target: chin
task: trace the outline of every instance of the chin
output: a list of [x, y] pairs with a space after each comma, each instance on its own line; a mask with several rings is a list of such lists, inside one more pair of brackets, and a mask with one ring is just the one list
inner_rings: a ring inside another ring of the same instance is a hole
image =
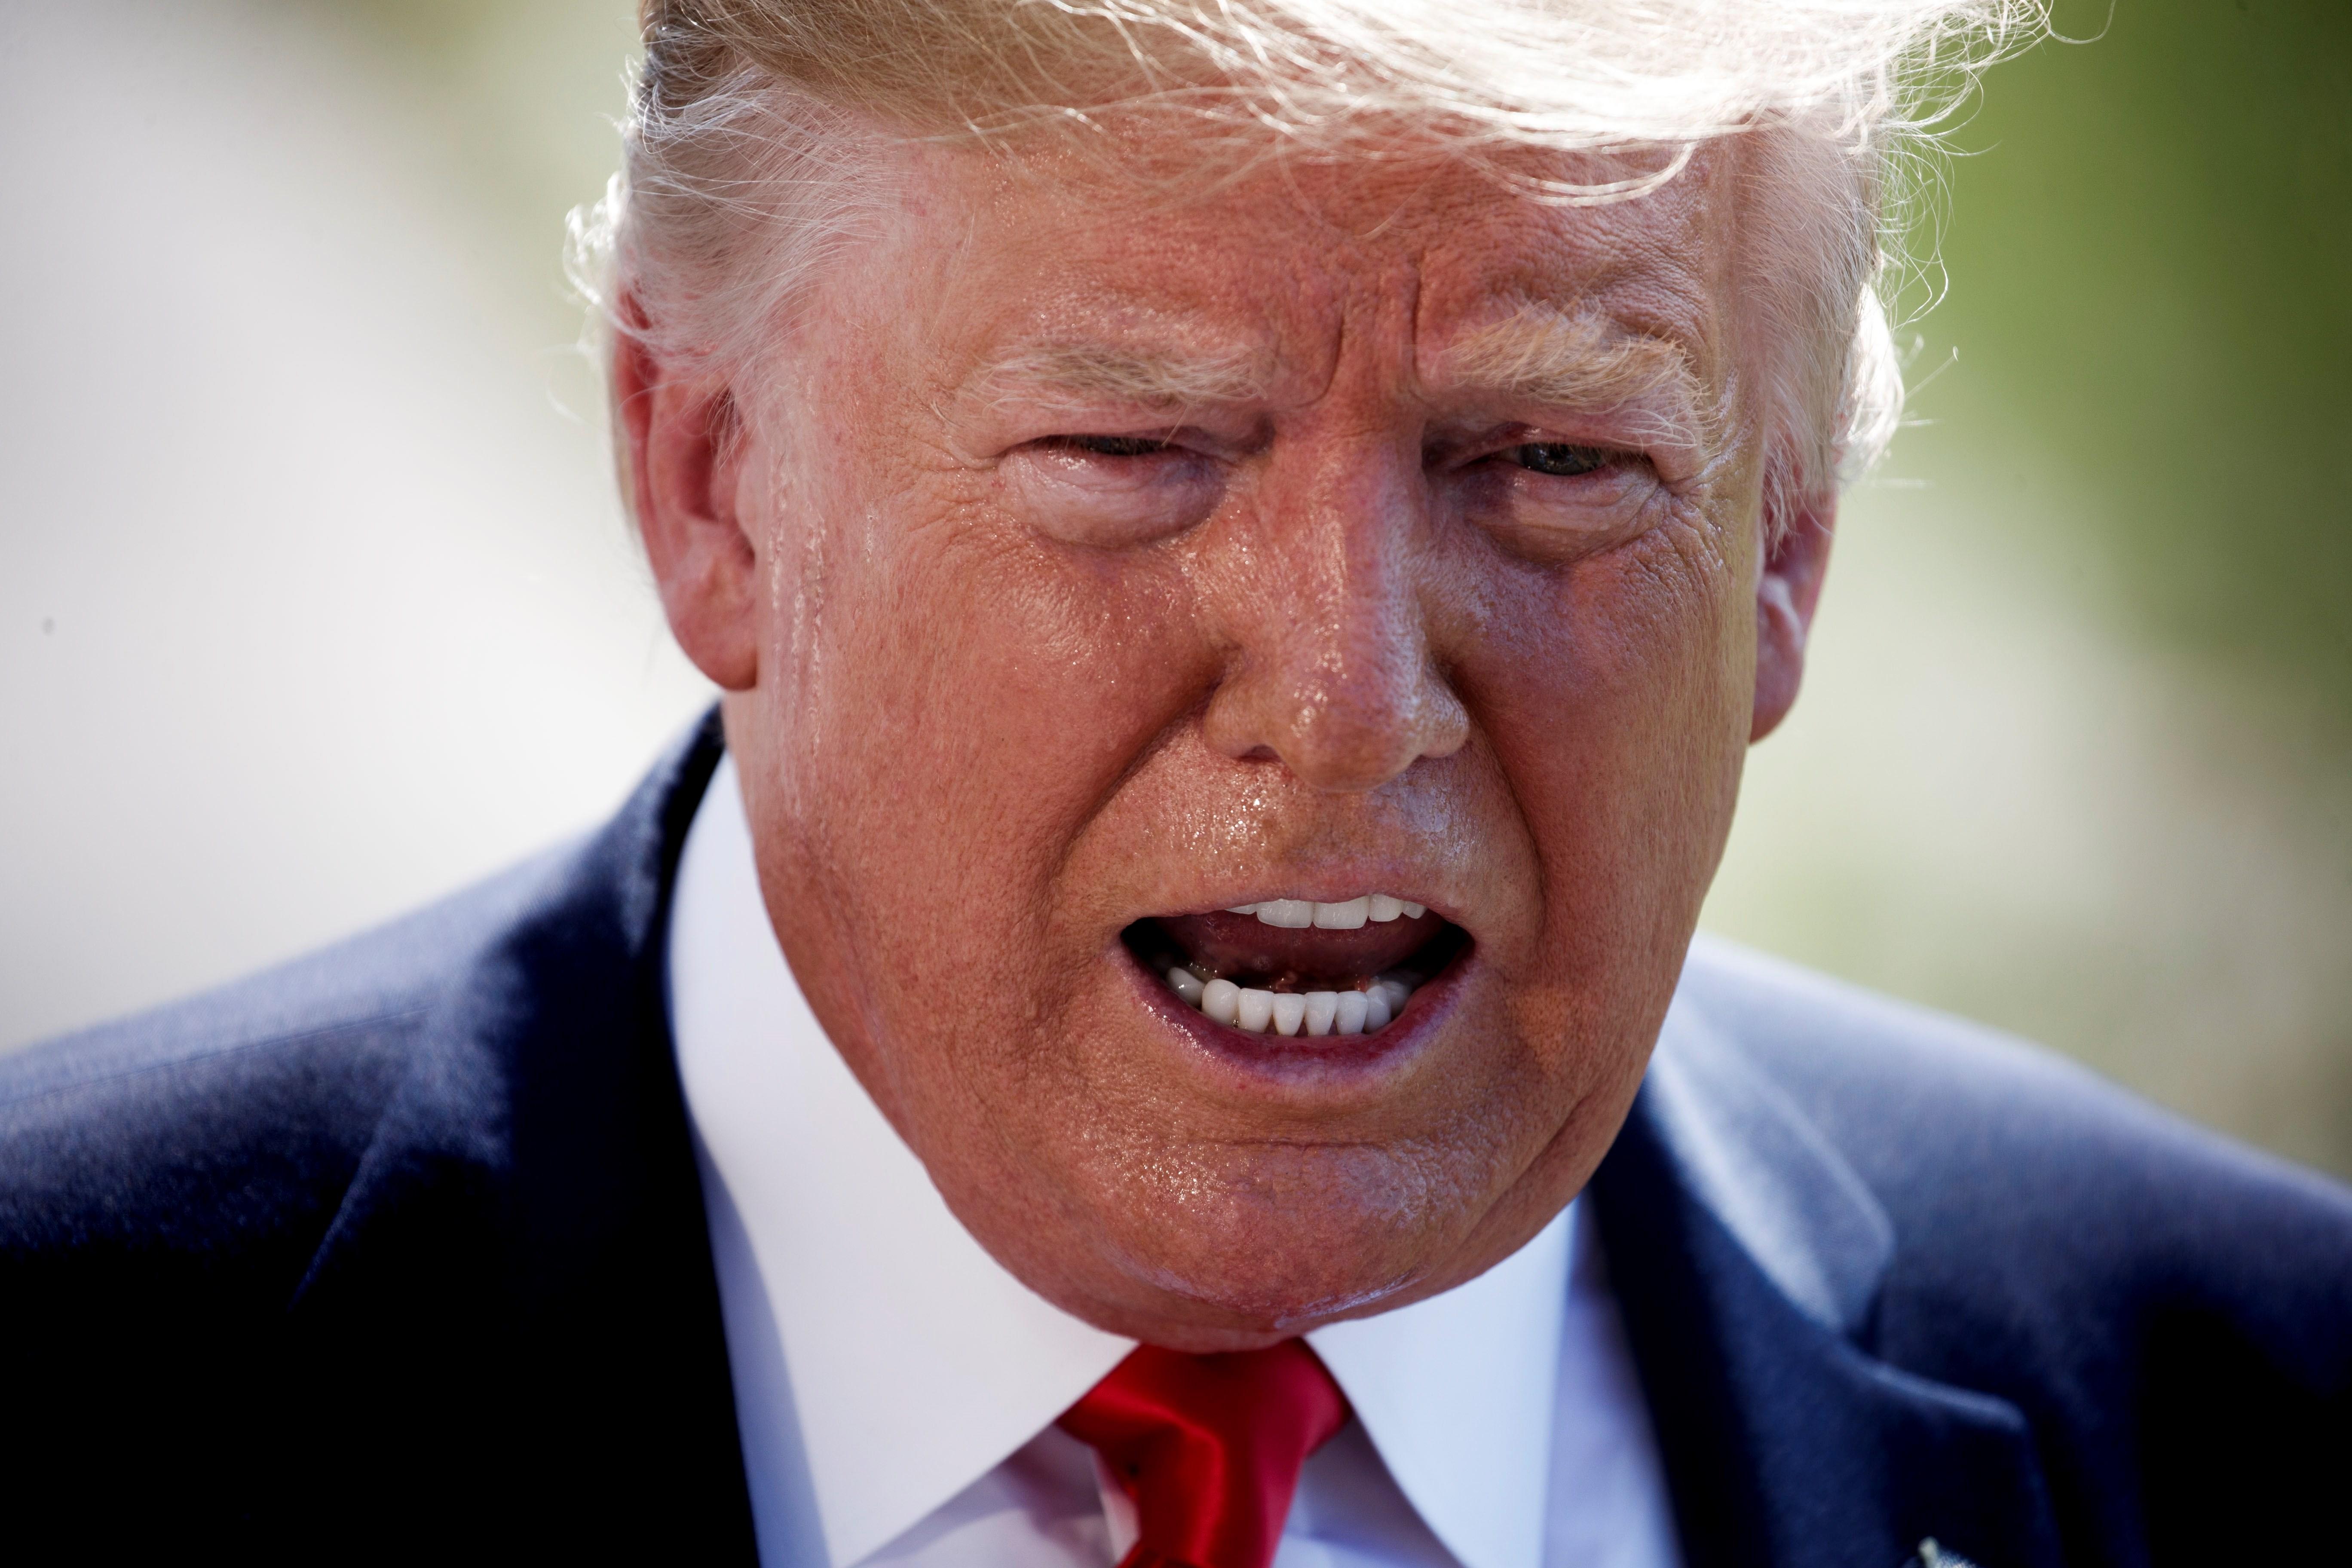
[[[1268, 1146], [1192, 1154], [1166, 1150], [1111, 1189], [1101, 1210], [1111, 1221], [1102, 1256], [1119, 1285], [1121, 1331], [1181, 1349], [1237, 1349], [1295, 1336], [1327, 1322], [1394, 1306], [1454, 1281], [1470, 1238], [1488, 1204], [1460, 1177], [1464, 1164], [1486, 1169], [1487, 1151], [1475, 1149], [1448, 1167], [1445, 1156], [1425, 1149], [1418, 1156], [1364, 1146]], [[1432, 1179], [1433, 1169], [1448, 1171], [1443, 1183]]]

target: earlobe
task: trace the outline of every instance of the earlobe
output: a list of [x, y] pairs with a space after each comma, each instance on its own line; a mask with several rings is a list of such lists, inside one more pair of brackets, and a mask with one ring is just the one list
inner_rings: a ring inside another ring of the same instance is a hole
[[[741, 432], [731, 390], [720, 377], [687, 374], [648, 346], [640, 329], [617, 334], [611, 369], [616, 429], [622, 437], [623, 484], [672, 631], [688, 657], [723, 690], [744, 690], [758, 683], [756, 553], [740, 511], [739, 487], [743, 460]], [[637, 327], [643, 318], [632, 309], [624, 319]]]
[[1756, 591], [1757, 652], [1750, 743], [1771, 734], [1792, 708], [1801, 686], [1809, 633], [1826, 569], [1833, 533], [1835, 501], [1832, 496], [1801, 510], [1787, 521], [1767, 547]]

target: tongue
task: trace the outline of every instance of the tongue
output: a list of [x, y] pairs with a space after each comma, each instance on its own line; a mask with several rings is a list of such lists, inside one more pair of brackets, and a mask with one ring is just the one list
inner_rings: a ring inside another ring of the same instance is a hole
[[1227, 978], [1286, 990], [1351, 988], [1402, 963], [1438, 935], [1444, 924], [1435, 915], [1368, 923], [1357, 930], [1289, 929], [1268, 926], [1253, 916], [1221, 913], [1164, 918], [1157, 922], [1194, 964], [1213, 978]]

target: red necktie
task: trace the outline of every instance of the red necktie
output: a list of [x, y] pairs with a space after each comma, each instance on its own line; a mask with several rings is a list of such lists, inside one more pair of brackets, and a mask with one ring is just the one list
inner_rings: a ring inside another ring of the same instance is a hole
[[1063, 1428], [1094, 1447], [1137, 1506], [1139, 1537], [1118, 1568], [1269, 1568], [1306, 1458], [1338, 1432], [1349, 1415], [1346, 1397], [1312, 1351], [1296, 1339], [1255, 1352], [1190, 1354], [1146, 1346], [1138, 1349], [1060, 1418]]

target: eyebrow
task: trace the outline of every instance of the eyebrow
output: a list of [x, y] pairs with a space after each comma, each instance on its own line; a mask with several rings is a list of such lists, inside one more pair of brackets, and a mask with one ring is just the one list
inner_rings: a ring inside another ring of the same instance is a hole
[[1682, 349], [1658, 337], [1625, 331], [1591, 317], [1532, 304], [1500, 321], [1475, 330], [1445, 350], [1439, 363], [1446, 380], [1548, 405], [1575, 409], [1601, 409], [1642, 405], [1685, 435], [1699, 435], [1703, 391]]
[[[1440, 373], [1448, 382], [1559, 408], [1600, 409], [1640, 405], [1675, 437], [1701, 435], [1703, 391], [1682, 350], [1666, 341], [1547, 305], [1526, 305], [1502, 320], [1474, 330], [1444, 352]], [[1265, 398], [1275, 376], [1265, 353], [1237, 347], [1221, 353], [1192, 355], [1090, 341], [1030, 344], [984, 366], [967, 384], [992, 404], [1044, 393], [1119, 401], [1171, 412], [1209, 405], [1246, 403]]]
[[1172, 411], [1203, 405], [1243, 403], [1263, 398], [1273, 376], [1262, 355], [1244, 349], [1198, 357], [1091, 342], [1069, 342], [1029, 346], [983, 368], [972, 383], [992, 402], [1042, 390], [1087, 397], [1105, 397]]

